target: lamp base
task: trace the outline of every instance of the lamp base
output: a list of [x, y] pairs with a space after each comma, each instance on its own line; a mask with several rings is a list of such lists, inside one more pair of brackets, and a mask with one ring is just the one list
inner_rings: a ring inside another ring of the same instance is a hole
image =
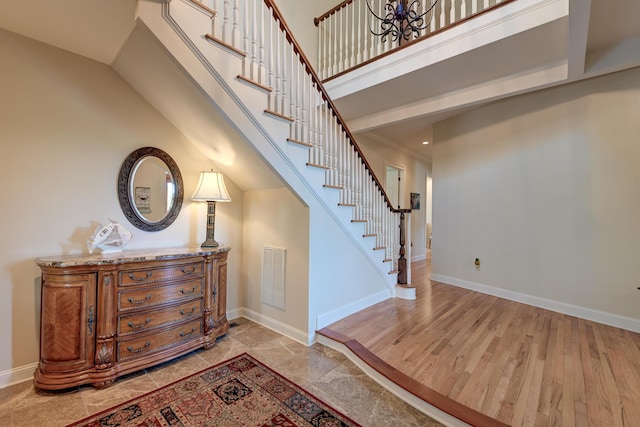
[[216, 248], [221, 245], [214, 239], [215, 223], [215, 213], [216, 201], [207, 201], [207, 228], [206, 237], [205, 241], [201, 244], [201, 248], [205, 249], [212, 248]]
[[220, 246], [220, 243], [216, 241], [211, 241], [207, 240], [201, 244], [201, 248], [206, 249], [212, 248], [216, 248]]

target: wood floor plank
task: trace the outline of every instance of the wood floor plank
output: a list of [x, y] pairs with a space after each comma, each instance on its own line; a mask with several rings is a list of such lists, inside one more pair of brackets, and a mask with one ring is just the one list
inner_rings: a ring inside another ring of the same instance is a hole
[[388, 300], [341, 320], [325, 329], [363, 348], [385, 364], [385, 369], [396, 370], [399, 378], [411, 378], [411, 382], [457, 402], [462, 407], [485, 415], [487, 424], [498, 423], [515, 426], [640, 426], [640, 342], [640, 334], [447, 285], [429, 281], [430, 262], [412, 263], [412, 283], [416, 286], [417, 300]]

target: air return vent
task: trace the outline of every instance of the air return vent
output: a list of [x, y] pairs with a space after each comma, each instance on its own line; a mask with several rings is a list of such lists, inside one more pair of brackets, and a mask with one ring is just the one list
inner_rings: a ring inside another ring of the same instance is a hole
[[285, 271], [286, 249], [266, 246], [263, 246], [262, 290], [262, 303], [284, 310], [285, 308]]

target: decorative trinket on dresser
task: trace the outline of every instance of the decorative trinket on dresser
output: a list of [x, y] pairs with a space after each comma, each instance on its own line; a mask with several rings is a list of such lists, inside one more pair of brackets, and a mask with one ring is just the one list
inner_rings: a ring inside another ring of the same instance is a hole
[[89, 253], [92, 254], [97, 247], [104, 253], [114, 253], [121, 252], [124, 247], [130, 242], [133, 236], [132, 233], [114, 219], [109, 219], [110, 223], [104, 226], [100, 225], [97, 227], [92, 238], [87, 241], [87, 245]]

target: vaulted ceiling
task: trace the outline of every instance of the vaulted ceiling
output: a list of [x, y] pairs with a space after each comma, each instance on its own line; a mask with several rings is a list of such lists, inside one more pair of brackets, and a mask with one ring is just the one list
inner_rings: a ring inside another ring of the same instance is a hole
[[[432, 125], [438, 121], [500, 98], [640, 66], [640, 0], [518, 0], [512, 3], [519, 7], [509, 19], [510, 28], [500, 37], [488, 38], [486, 43], [466, 49], [451, 50], [451, 55], [436, 61], [423, 61], [417, 68], [408, 61], [446, 39], [446, 32], [438, 39], [415, 44], [415, 50], [379, 61], [327, 83], [328, 90], [351, 129], [356, 135], [364, 133], [383, 143], [399, 145], [430, 162], [430, 148], [421, 144], [431, 137]], [[25, 0], [17, 1], [1, 0], [0, 5], [0, 27], [107, 64], [112, 64], [135, 26], [136, 0]], [[471, 37], [482, 37], [483, 28], [507, 28], [502, 16], [465, 28]], [[545, 16], [533, 25], [524, 17], [529, 10]]]

